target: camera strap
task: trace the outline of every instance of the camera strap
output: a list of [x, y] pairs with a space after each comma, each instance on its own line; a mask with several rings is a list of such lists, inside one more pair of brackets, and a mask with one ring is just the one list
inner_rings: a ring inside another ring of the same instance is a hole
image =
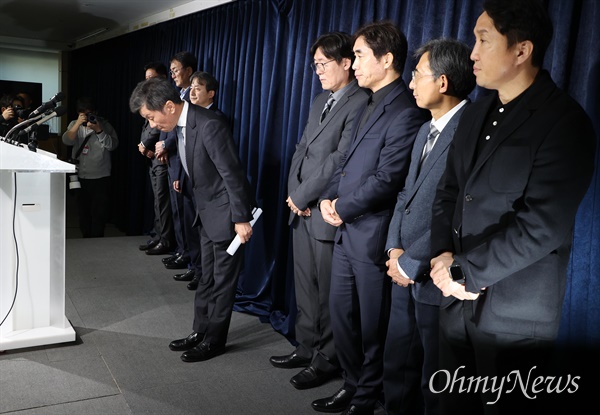
[[84, 140], [79, 148], [76, 153], [74, 157], [75, 160], [77, 160], [81, 154], [83, 150], [90, 138], [92, 134], [88, 134], [84, 139]]

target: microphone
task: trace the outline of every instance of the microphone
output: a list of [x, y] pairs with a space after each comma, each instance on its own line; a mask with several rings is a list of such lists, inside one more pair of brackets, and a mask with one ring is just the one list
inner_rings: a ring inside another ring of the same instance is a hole
[[57, 103], [63, 100], [65, 96], [63, 92], [58, 92], [55, 96], [51, 98], [48, 102], [44, 103], [31, 113], [28, 118], [30, 119], [40, 114], [42, 114], [48, 110], [56, 107]]
[[28, 134], [34, 129], [38, 129], [38, 126], [51, 119], [58, 116], [59, 117], [63, 115], [67, 112], [67, 107], [61, 106], [56, 108], [53, 112], [42, 118], [19, 132], [19, 136]]

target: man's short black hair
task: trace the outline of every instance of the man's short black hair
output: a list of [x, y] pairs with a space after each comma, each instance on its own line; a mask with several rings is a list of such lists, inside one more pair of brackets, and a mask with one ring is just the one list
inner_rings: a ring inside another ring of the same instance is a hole
[[141, 107], [144, 106], [151, 111], [160, 111], [162, 112], [167, 101], [171, 101], [176, 104], [181, 104], [182, 102], [179, 91], [166, 79], [158, 77], [154, 77], [139, 83], [132, 93], [129, 102], [130, 110], [135, 113], [140, 111]]
[[168, 76], [168, 70], [166, 66], [162, 62], [158, 61], [153, 61], [155, 62], [150, 62], [145, 65], [144, 67], [144, 71], [146, 71], [150, 69], [152, 69], [159, 75], [166, 77]]
[[191, 75], [190, 79], [190, 83], [194, 81], [194, 80], [198, 80], [198, 83], [205, 86], [207, 92], [212, 91], [217, 92], [219, 85], [218, 81], [210, 74], [206, 72], [202, 71], [196, 71]]
[[96, 110], [96, 108], [94, 100], [90, 97], [79, 97], [76, 103], [76, 111], [79, 113], [83, 113], [92, 112]]
[[449, 82], [448, 95], [454, 96], [462, 100], [466, 98], [471, 92], [475, 86], [476, 80], [473, 70], [473, 63], [470, 58], [471, 50], [466, 44], [454, 39], [435, 39], [427, 42], [415, 51], [415, 56], [418, 61], [424, 53], [428, 53], [429, 65], [433, 75], [436, 79], [443, 75], [447, 77]]
[[[334, 59], [337, 63], [341, 63], [342, 59], [347, 58], [353, 63], [354, 55], [352, 48], [352, 37], [348, 34], [344, 32], [332, 32], [321, 35], [313, 44], [310, 49], [311, 56], [314, 56], [318, 49], [321, 48], [322, 53], [329, 59]], [[352, 68], [349, 72], [353, 73]]]
[[196, 71], [198, 64], [197, 58], [189, 52], [185, 51], [175, 54], [170, 60], [170, 62], [176, 61], [180, 62], [183, 68], [192, 68], [192, 71]]
[[395, 24], [390, 21], [383, 21], [379, 22], [374, 22], [364, 26], [357, 31], [354, 36], [354, 41], [362, 36], [370, 49], [372, 49], [374, 56], [379, 60], [381, 57], [389, 52], [393, 55], [393, 67], [398, 74], [402, 74], [407, 56], [407, 41], [405, 36]]
[[12, 95], [7, 94], [3, 94], [0, 98], [0, 107], [5, 108], [11, 107], [13, 99]]
[[493, 21], [495, 27], [498, 32], [507, 37], [507, 46], [510, 47], [519, 42], [528, 40], [532, 42], [533, 46], [532, 61], [533, 66], [540, 68], [543, 64], [544, 56], [553, 35], [553, 26], [546, 9], [540, 0], [485, 0], [483, 4], [483, 9]]

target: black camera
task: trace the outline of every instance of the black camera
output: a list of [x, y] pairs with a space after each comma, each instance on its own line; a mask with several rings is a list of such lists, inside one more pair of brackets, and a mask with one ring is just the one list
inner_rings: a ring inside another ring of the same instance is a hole
[[82, 124], [86, 127], [88, 122], [94, 124], [98, 123], [97, 122], [97, 117], [95, 114], [91, 113], [87, 113], [86, 115], [87, 119], [87, 122], [85, 122]]
[[30, 112], [31, 114], [31, 110], [23, 108], [21, 105], [13, 105], [12, 108], [15, 115], [19, 118], [24, 119], [28, 119]]

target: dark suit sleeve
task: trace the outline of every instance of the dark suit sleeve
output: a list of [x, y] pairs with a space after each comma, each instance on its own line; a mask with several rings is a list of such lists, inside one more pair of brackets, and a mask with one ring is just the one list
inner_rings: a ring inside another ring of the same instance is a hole
[[158, 142], [161, 134], [160, 130], [153, 128], [148, 124], [146, 124], [142, 133], [141, 141], [145, 148], [154, 152], [156, 143]]
[[[302, 137], [297, 145], [291, 161], [290, 168], [290, 173], [288, 179], [288, 195], [291, 196], [293, 192], [289, 189], [295, 189], [301, 184], [297, 175], [303, 158], [306, 151], [307, 145], [307, 133], [308, 123], [304, 130]], [[299, 206], [297, 201], [292, 197], [294, 204], [301, 209], [305, 209]]]
[[[327, 186], [333, 174], [343, 157], [350, 144], [353, 122], [356, 115], [356, 111], [351, 111], [346, 117], [337, 149], [329, 155], [321, 166], [313, 171], [311, 175], [300, 184], [295, 191], [290, 194], [291, 198], [299, 209], [304, 210], [310, 202], [318, 199]], [[304, 148], [306, 148], [306, 138], [303, 134], [304, 144]], [[304, 151], [300, 151], [300, 156], [304, 155]]]
[[209, 156], [219, 174], [223, 180], [229, 199], [232, 219], [232, 223], [248, 222], [252, 219], [251, 208], [251, 202], [246, 183], [246, 179], [240, 163], [229, 127], [221, 119], [212, 119], [207, 121], [202, 129], [199, 133], [203, 136], [203, 141]]
[[405, 206], [405, 200], [406, 190], [405, 188], [400, 192], [398, 193], [397, 200], [392, 218], [389, 227], [387, 240], [385, 250], [386, 252], [391, 249], [398, 248], [403, 249], [401, 242], [400, 233]]
[[167, 133], [163, 133], [167, 135], [164, 139], [165, 143], [165, 147], [170, 154], [174, 154], [177, 150], [177, 135], [175, 130], [174, 130]]
[[383, 133], [385, 137], [379, 156], [377, 167], [354, 191], [340, 199], [336, 203], [336, 209], [341, 219], [349, 224], [362, 215], [369, 212], [375, 206], [388, 200], [391, 194], [396, 194], [403, 186], [410, 162], [410, 155], [415, 137], [424, 120], [421, 111], [416, 108], [408, 108], [394, 115], [394, 119]]

